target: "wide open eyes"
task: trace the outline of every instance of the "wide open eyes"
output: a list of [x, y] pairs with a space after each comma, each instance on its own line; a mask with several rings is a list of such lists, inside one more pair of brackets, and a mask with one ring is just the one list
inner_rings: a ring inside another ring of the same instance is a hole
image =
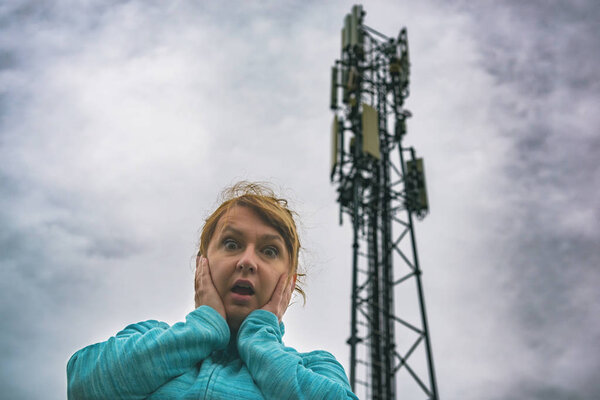
[[223, 247], [227, 250], [233, 251], [236, 250], [240, 249], [241, 247], [237, 241], [233, 239], [229, 238], [226, 238], [223, 242]]
[[[275, 259], [280, 255], [280, 251], [278, 247], [273, 245], [265, 245], [261, 251], [267, 258]], [[231, 238], [227, 238], [223, 240], [223, 248], [228, 251], [236, 251], [242, 248], [241, 244], [236, 240]]]
[[268, 246], [263, 249], [263, 254], [270, 258], [277, 258], [279, 254], [279, 250], [274, 246]]

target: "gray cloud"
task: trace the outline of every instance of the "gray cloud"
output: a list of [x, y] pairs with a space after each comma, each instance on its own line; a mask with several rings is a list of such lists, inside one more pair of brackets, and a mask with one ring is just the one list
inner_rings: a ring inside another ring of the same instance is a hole
[[[306, 226], [309, 268], [308, 305], [288, 311], [286, 340], [303, 351], [327, 347], [347, 366], [350, 234], [348, 224], [338, 228], [334, 189], [328, 184], [328, 70], [338, 53], [340, 21], [352, 5], [289, 2], [272, 4], [238, 2], [235, 7], [215, 2], [181, 3], [167, 7], [161, 2], [65, 2], [11, 2], [0, 7], [0, 261], [1, 369], [0, 386], [9, 398], [64, 398], [66, 360], [78, 347], [107, 338], [128, 323], [149, 318], [179, 321], [191, 306], [191, 260], [199, 226], [221, 186], [241, 178], [268, 179], [291, 189]], [[487, 398], [490, 386], [499, 387], [496, 398], [595, 398], [599, 392], [592, 373], [599, 367], [592, 355], [599, 337], [592, 311], [597, 310], [599, 220], [597, 106], [597, 7], [584, 1], [568, 7], [558, 2], [443, 6], [427, 2], [403, 5], [384, 1], [366, 5], [368, 25], [394, 36], [402, 23], [408, 25], [413, 67], [412, 93], [407, 105], [416, 116], [410, 121], [408, 140], [426, 157], [432, 214], [417, 228], [441, 392], [444, 398]], [[44, 392], [29, 383], [33, 372]]]
[[597, 398], [600, 394], [594, 373], [600, 365], [593, 355], [599, 351], [600, 325], [593, 316], [600, 303], [598, 294], [600, 255], [597, 244], [600, 240], [600, 173], [597, 160], [600, 154], [600, 137], [597, 133], [598, 119], [596, 112], [600, 91], [600, 74], [597, 68], [600, 56], [595, 49], [600, 38], [596, 28], [600, 7], [594, 2], [504, 2], [488, 6], [465, 4], [460, 7], [472, 17], [472, 31], [482, 54], [481, 63], [502, 90], [494, 99], [493, 119], [512, 143], [505, 165], [506, 191], [504, 258], [497, 263], [497, 272], [504, 280], [505, 292], [511, 304], [510, 322], [534, 358], [531, 368], [535, 370], [530, 381], [514, 380], [499, 398], [512, 398], [517, 393], [523, 393], [523, 398]]

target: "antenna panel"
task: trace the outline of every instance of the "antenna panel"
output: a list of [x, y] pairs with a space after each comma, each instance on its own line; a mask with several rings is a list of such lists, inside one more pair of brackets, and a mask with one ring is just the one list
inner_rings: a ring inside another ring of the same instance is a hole
[[362, 123], [363, 143], [363, 152], [372, 156], [377, 159], [381, 159], [380, 146], [378, 113], [376, 109], [363, 103]]

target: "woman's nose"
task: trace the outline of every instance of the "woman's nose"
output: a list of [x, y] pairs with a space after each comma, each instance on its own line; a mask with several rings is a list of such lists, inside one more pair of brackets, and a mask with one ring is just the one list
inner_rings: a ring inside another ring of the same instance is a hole
[[242, 272], [246, 270], [249, 272], [256, 272], [258, 266], [258, 262], [254, 247], [255, 246], [247, 246], [245, 250], [241, 255], [236, 266], [236, 268], [241, 270]]

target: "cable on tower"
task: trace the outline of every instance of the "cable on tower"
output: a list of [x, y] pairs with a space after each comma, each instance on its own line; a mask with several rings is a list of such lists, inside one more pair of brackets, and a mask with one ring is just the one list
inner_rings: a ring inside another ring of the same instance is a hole
[[[344, 213], [351, 219], [353, 231], [352, 252], [352, 280], [350, 345], [350, 383], [360, 399], [378, 399], [412, 398], [413, 392], [415, 397], [439, 400], [423, 291], [422, 280], [412, 217], [423, 219], [429, 211], [423, 159], [417, 157], [413, 147], [403, 147], [402, 142], [407, 132], [406, 121], [412, 114], [403, 106], [409, 94], [410, 63], [406, 28], [402, 28], [396, 38], [391, 38], [364, 24], [366, 14], [361, 5], [355, 5], [345, 17], [341, 34], [341, 55], [332, 68], [330, 107], [334, 114], [331, 130], [331, 152], [330, 179], [337, 187], [341, 225]], [[411, 295], [402, 291], [413, 283]]]

